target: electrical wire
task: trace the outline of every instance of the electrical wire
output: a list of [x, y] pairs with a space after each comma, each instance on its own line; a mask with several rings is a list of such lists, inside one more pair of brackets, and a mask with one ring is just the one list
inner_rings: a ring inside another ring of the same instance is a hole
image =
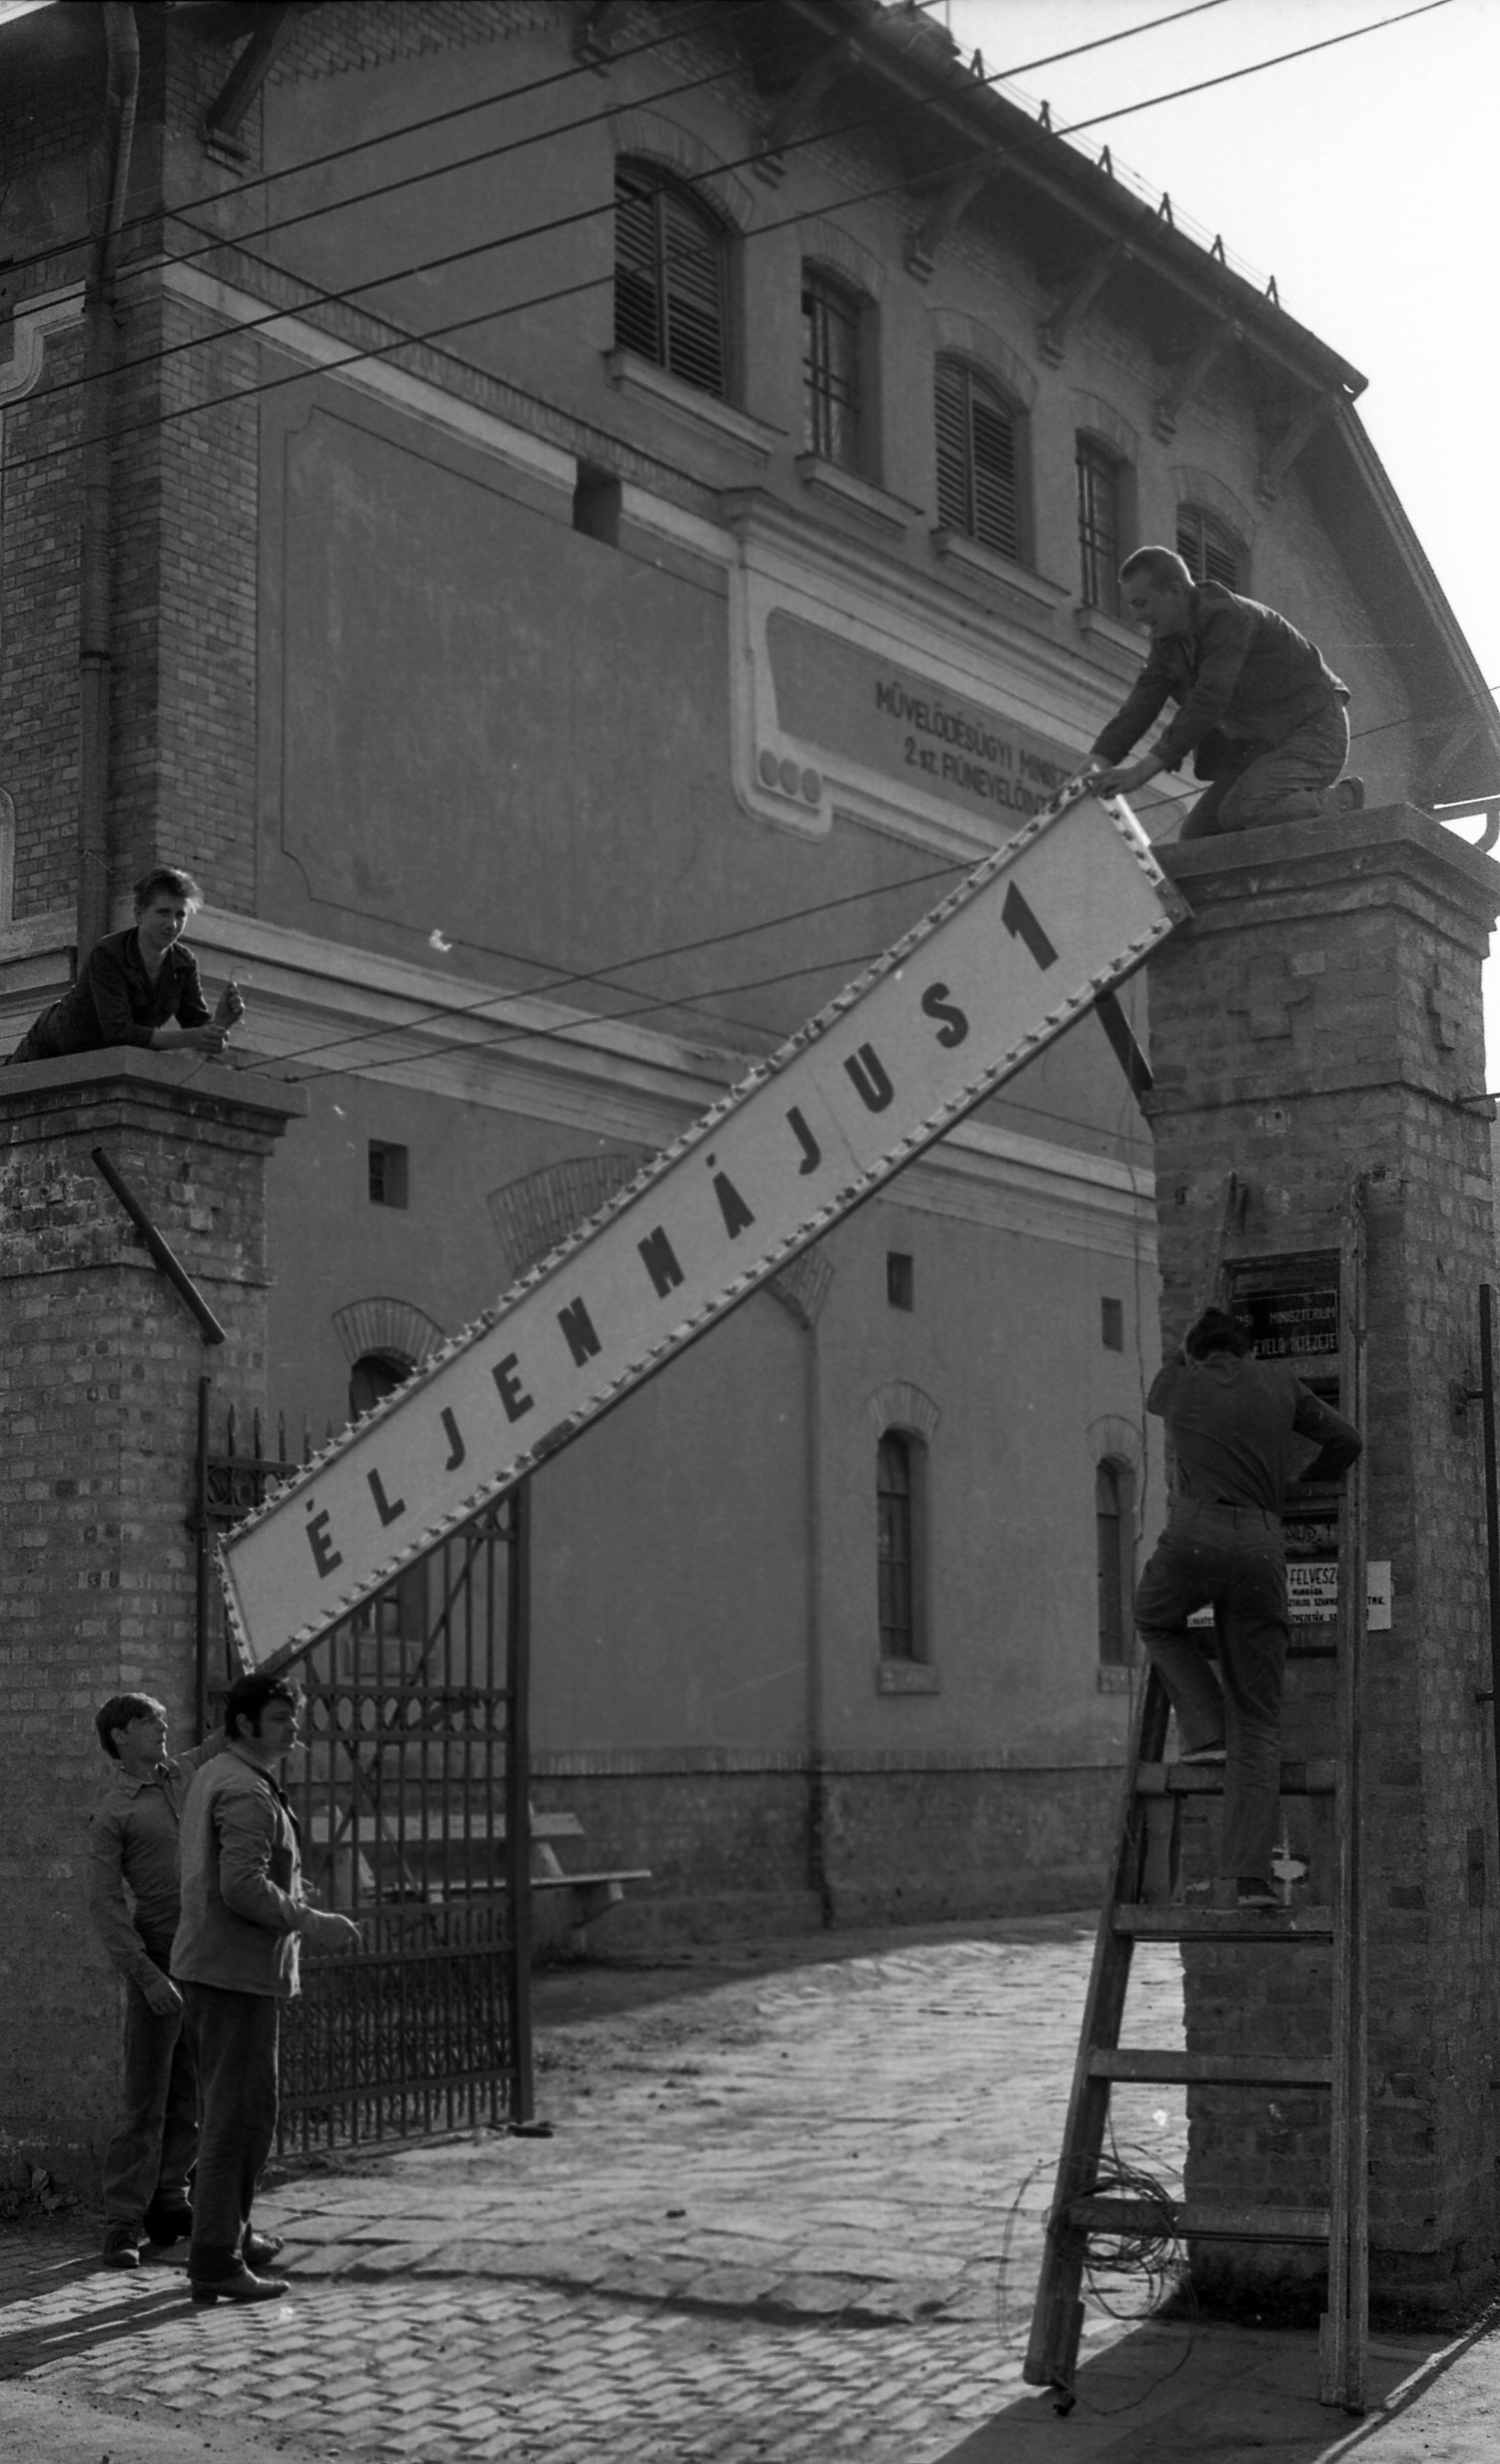
[[1423, 15], [1451, 4], [1449, 0], [1420, 0], [1420, 4], [1392, 15], [1298, 47], [1280, 55], [1155, 96], [1132, 104], [1090, 116], [1055, 132], [1062, 139], [1108, 122], [1219, 87]]
[[[1084, 2296], [1108, 2317], [1143, 2325], [1167, 2299], [1187, 2298], [1186, 2335], [1169, 2365], [1122, 2405], [1100, 2405], [1075, 2380], [1055, 2393], [1054, 2410], [1066, 2415], [1077, 2403], [1096, 2417], [1107, 2418], [1137, 2409], [1185, 2366], [1195, 2347], [1199, 2320], [1176, 2210], [1180, 2196], [1148, 2167], [1156, 2158], [1135, 2147], [1122, 2151], [1109, 2123], [1109, 2155], [1098, 2163], [1089, 2195], [1128, 2197], [1148, 2209], [1152, 2221], [1127, 2232], [1090, 2233], [1081, 2270]], [[996, 2324], [1001, 2346], [1009, 2352], [1023, 2341], [1015, 2323], [1011, 2291], [1017, 2226], [1026, 2214], [1025, 2199], [1038, 2178], [1055, 2173], [1051, 2163], [1038, 2163], [1025, 2177], [1007, 2208], [997, 2262]], [[1114, 2288], [1101, 2280], [1112, 2277], [1136, 2277], [1147, 2288], [1144, 2311], [1138, 2298], [1123, 2310]], [[1050, 2232], [1050, 2199], [1026, 2221], [1041, 2216], [1044, 2240]]]
[[[613, 196], [593, 206], [395, 270], [389, 270], [341, 291], [309, 289], [309, 296], [293, 308], [276, 308], [209, 336], [193, 337], [121, 364], [109, 377], [154, 365], [184, 351], [207, 347], [215, 341], [253, 334], [260, 327], [322, 307], [344, 306], [364, 293], [430, 274], [501, 250], [539, 240], [616, 210]], [[616, 275], [612, 266], [601, 274], [419, 333], [401, 328], [395, 341], [348, 354], [315, 370], [298, 369], [286, 376], [231, 388], [228, 392], [139, 420], [116, 424], [110, 429], [113, 439], [140, 434], [236, 401], [252, 398], [316, 374], [327, 375], [411, 345], [431, 346], [439, 336], [446, 337], [611, 285]], [[775, 149], [778, 156], [922, 111], [936, 110], [952, 97], [917, 98], [890, 111], [811, 130], [805, 137], [785, 140]], [[751, 166], [765, 159], [770, 149], [763, 146], [682, 178], [685, 187]], [[827, 210], [839, 210], [910, 189], [910, 179], [904, 178], [835, 199]], [[72, 440], [7, 462], [7, 470], [23, 470], [80, 451], [79, 442]], [[740, 245], [809, 219], [816, 209], [804, 206], [798, 211], [740, 234]], [[283, 278], [299, 279], [258, 258], [243, 240], [221, 240], [214, 244]], [[79, 377], [64, 381], [34, 399], [40, 404], [96, 379]], [[1277, 65], [1300, 55], [1293, 51], [1231, 73], [1234, 77], [1254, 74], [1259, 67]], [[1391, 17], [1333, 39], [1343, 41], [1401, 20]], [[968, 150], [938, 169], [962, 170], [973, 159]], [[491, 379], [494, 373], [444, 352], [471, 373]], [[1422, 7], [1404, 13], [1415, 15], [1448, 4], [1448, 0], [1422, 0]], [[974, 83], [996, 86], [1013, 72], [997, 72]], [[1200, 89], [1186, 86], [1158, 99], [1172, 99]], [[1218, 77], [1201, 82], [1207, 88], [1229, 80]], [[1186, 15], [1211, 0], [1194, 0], [1194, 10], [1173, 12]], [[1130, 112], [1149, 107], [1149, 101], [1122, 107]], [[1328, 47], [1322, 42], [1300, 47], [1309, 52]], [[1106, 113], [1095, 117], [1106, 120], [1119, 115]], [[381, 322], [394, 322], [382, 311]]]
[[[575, 1034], [589, 1034], [635, 1019], [694, 1005], [678, 995], [651, 998], [610, 1012], [590, 1012], [550, 1027], [504, 1025], [485, 1035], [434, 1044], [406, 1054], [319, 1074], [371, 1076], [378, 1070], [438, 1058], [451, 1051], [470, 1053], [522, 1041], [564, 1042]], [[826, 958], [718, 988], [726, 996], [766, 989], [837, 969], [845, 981], [844, 970], [858, 972], [875, 961], [888, 944]], [[402, 1031], [401, 1022], [388, 1026], [364, 1029], [364, 1041], [375, 1041]], [[496, 999], [525, 999], [525, 995], [508, 994]], [[711, 993], [695, 996], [698, 1001], [716, 997]]]
[[[596, 72], [592, 62], [576, 60], [569, 66], [496, 95], [488, 95], [350, 142], [345, 145], [261, 173], [238, 179], [233, 187], [204, 191], [174, 206], [159, 205], [124, 220], [121, 235], [152, 230], [163, 219], [186, 218], [200, 209], [234, 203], [283, 179], [296, 178], [399, 140], [442, 126], [484, 110], [503, 107]], [[95, 234], [85, 231], [7, 261], [7, 278], [91, 245]], [[625, 64], [699, 32], [699, 26], [678, 24], [651, 40], [609, 54], [609, 65]], [[717, 23], [732, 11], [725, 0], [711, 0], [701, 24]], [[732, 12], [737, 15], [756, 5], [756, 0], [737, 0]], [[199, 252], [189, 252], [168, 262], [187, 262]], [[340, 200], [325, 210], [338, 210]]]
[[[623, 993], [631, 989], [613, 980], [623, 972], [773, 931], [879, 897], [893, 895], [972, 870], [974, 861], [957, 862], [907, 876], [904, 880], [845, 893], [752, 923], [733, 927], [612, 961], [607, 969], [571, 969], [532, 986], [502, 988], [463, 1006], [444, 1002], [401, 1023], [403, 1029], [465, 1015], [478, 1015], [498, 1001], [535, 1001], [576, 986], [593, 984]], [[561, 964], [455, 935], [452, 946], [472, 949], [512, 964], [534, 967]], [[366, 1028], [277, 1057], [281, 1061], [298, 1060], [354, 1042], [368, 1041], [372, 1030]], [[713, 990], [691, 997], [667, 997], [660, 1006], [692, 1006], [695, 1001], [714, 998]], [[351, 911], [386, 925], [391, 919], [369, 911]], [[611, 1013], [599, 1013], [596, 1023], [605, 1023]]]
[[[1126, 33], [1142, 33], [1157, 25], [1167, 22], [1178, 16], [1198, 13], [1198, 8], [1212, 5], [1218, 5], [1218, 0], [1197, 0], [1197, 7], [1183, 11], [1173, 11], [1167, 19], [1155, 19], [1132, 29], [1122, 30], [1114, 36], [1102, 38], [1096, 43], [1074, 47], [1075, 51], [1091, 50], [1099, 47], [1103, 42], [1123, 39]], [[673, 998], [665, 998], [649, 1005], [655, 1009], [670, 1007], [691, 1007], [704, 1000], [715, 998], [713, 994], [700, 994], [694, 996], [677, 996]], [[612, 989], [622, 989], [621, 987], [610, 985], [608, 977], [604, 970], [598, 971], [575, 971], [562, 979], [562, 983], [591, 981], [603, 983]], [[214, 404], [210, 401], [187, 406], [177, 412], [165, 414], [162, 420], [137, 423], [136, 427], [143, 427], [164, 424], [165, 419], [190, 415], [194, 412], [211, 407]], [[430, 342], [430, 336], [405, 335], [395, 344], [384, 346], [384, 350], [379, 352], [361, 353], [350, 356], [362, 359], [384, 355], [384, 351], [392, 348], [401, 348], [405, 342], [419, 344]], [[524, 997], [514, 992], [487, 996], [482, 1001], [472, 1005], [480, 1010], [492, 1006], [496, 1000], [513, 1000]], [[364, 1040], [350, 1036], [334, 1040], [328, 1045], [323, 1046], [306, 1047], [304, 1052], [287, 1058], [306, 1057], [316, 1050], [329, 1048], [336, 1048], [339, 1044]], [[1297, 56], [1298, 53], [1290, 53], [1278, 56], [1277, 61], [1254, 64], [1246, 69], [1232, 73], [1236, 77], [1253, 73], [1255, 67], [1280, 64], [1281, 61]], [[1431, 8], [1447, 4], [1445, 0], [1423, 0], [1423, 7], [1403, 12], [1404, 15], [1416, 15], [1425, 13]], [[467, 321], [489, 321], [492, 314], [514, 314], [518, 308], [536, 303], [513, 303], [512, 308], [499, 312], [486, 312], [485, 318]], [[236, 398], [240, 394], [272, 389], [271, 386], [258, 386], [235, 389], [235, 394], [218, 399], [225, 400]], [[344, 294], [324, 294], [325, 304], [333, 304], [337, 300], [352, 297], [356, 294], [352, 291]], [[1356, 29], [1343, 35], [1328, 39], [1340, 41], [1352, 38], [1353, 34], [1362, 32], [1379, 30], [1378, 26], [1372, 26], [1362, 29]], [[30, 457], [19, 457], [8, 467], [17, 469], [26, 467], [27, 459], [50, 459], [50, 455]], [[538, 84], [558, 82], [562, 77], [577, 74], [576, 70], [558, 73], [558, 77], [550, 79], [537, 81]], [[312, 372], [298, 370], [292, 379], [272, 380], [272, 385], [282, 383], [298, 381], [304, 374]], [[984, 82], [989, 83], [998, 82], [1001, 76], [1012, 76], [1022, 74], [1022, 71], [1008, 71], [997, 74], [996, 78], [986, 78]], [[625, 1012], [603, 1014], [607, 1018], [611, 1015], [623, 1016], [639, 1014], [641, 1005], [637, 1004], [634, 1009]], [[1317, 43], [1301, 47], [1301, 51], [1311, 51], [1326, 48], [1327, 43]], [[465, 256], [477, 253], [481, 253], [490, 243], [480, 243], [478, 249], [458, 253]], [[646, 962], [643, 960], [629, 960], [616, 963], [615, 973], [622, 966], [628, 966]], [[446, 1007], [428, 1014], [432, 1017], [449, 1016], [452, 1013]], [[234, 242], [216, 240], [210, 245], [220, 248], [237, 246]], [[228, 334], [240, 334], [248, 329], [243, 326], [236, 326], [226, 329]], [[568, 291], [584, 288], [592, 288], [597, 286], [591, 282], [585, 285], [567, 286]], [[1400, 17], [1379, 21], [1379, 26], [1401, 22]], [[270, 313], [275, 317], [298, 313], [278, 310]], [[803, 213], [799, 215], [786, 217], [785, 222], [804, 220]], [[818, 971], [818, 967], [809, 967], [796, 972], [805, 974]], [[460, 328], [454, 327], [432, 329], [436, 332], [452, 332]], [[753, 988], [745, 984], [727, 988], [732, 991]], [[640, 50], [653, 49], [658, 46], [654, 43], [636, 47]], [[744, 931], [770, 929], [767, 925], [751, 928], [740, 928]], [[600, 280], [613, 280], [613, 269]], [[381, 276], [380, 280], [393, 280], [401, 277], [392, 275]], [[512, 240], [535, 234], [522, 233], [512, 235]], [[536, 997], [536, 993], [550, 989], [545, 987], [535, 988], [532, 997]], [[406, 1023], [412, 1025], [423, 1023], [420, 1018]], [[783, 228], [783, 224], [762, 227], [767, 230]], [[713, 938], [721, 937], [739, 937], [738, 933], [721, 936], [709, 936]], [[1052, 57], [1071, 57], [1072, 54], [1048, 55]], [[1205, 83], [1218, 83], [1227, 81], [1224, 79], [1206, 80]], [[557, 226], [538, 226], [536, 230], [540, 231]], [[348, 364], [348, 360], [334, 363], [339, 366]], [[608, 209], [591, 209], [596, 210], [612, 209], [613, 202], [611, 198]], [[372, 284], [356, 287], [360, 289], [376, 287]], [[582, 1021], [577, 1023], [572, 1031], [577, 1031], [577, 1026], [586, 1023]], [[575, 220], [579, 217], [559, 218], [563, 221]], [[1196, 89], [1184, 88], [1178, 91], [1185, 93]], [[820, 131], [816, 133], [820, 138], [828, 132]], [[1400, 721], [1390, 721], [1387, 725], [1404, 723]], [[62, 391], [62, 387], [53, 388], [53, 392]], [[854, 893], [855, 897], [873, 893]], [[513, 98], [491, 98], [490, 99], [504, 99]], [[715, 166], [718, 168], [739, 166], [733, 165], [726, 166]], [[382, 1064], [381, 1067], [397, 1066], [394, 1064]], [[513, 244], [510, 240], [496, 245]], [[767, 979], [757, 981], [771, 981], [777, 979]], [[895, 185], [903, 187], [907, 185], [903, 182]], [[163, 357], [168, 354], [155, 354], [153, 357]], [[833, 906], [845, 902], [827, 902]], [[397, 131], [388, 133], [393, 136], [402, 133]], [[856, 200], [843, 200], [844, 203], [856, 202]], [[1031, 67], [1046, 63], [1030, 63]], [[449, 260], [434, 260], [433, 263], [444, 262]], [[754, 157], [746, 157], [746, 161], [754, 160]], [[540, 1032], [538, 1030], [527, 1030], [531, 1033]], [[1132, 109], [1145, 106], [1128, 106]], [[50, 393], [43, 399], [52, 399]], [[1373, 733], [1378, 731], [1372, 730], [1361, 733]], [[400, 187], [405, 183], [392, 184]], [[222, 337], [201, 339], [222, 339]], [[140, 364], [140, 362], [126, 364]], [[134, 432], [129, 429], [121, 432]], [[696, 80], [693, 82], [702, 82], [705, 80]], [[460, 363], [466, 366], [471, 363]], [[358, 149], [341, 149], [350, 151]], [[555, 294], [550, 296], [567, 296]], [[824, 962], [827, 963], [844, 963], [842, 962]], [[479, 373], [488, 373], [483, 371], [475, 371]], [[595, 1019], [594, 1023], [601, 1023]], [[407, 269], [408, 273], [414, 269]], [[532, 963], [526, 961], [520, 963]]]
[[[761, 919], [609, 962], [608, 969], [569, 969], [529, 988], [501, 988], [459, 1008], [444, 1002], [389, 1026], [361, 1029], [277, 1056], [277, 1067], [314, 1058], [320, 1053], [466, 1015], [479, 1016], [498, 1003], [544, 999], [576, 986], [594, 984], [608, 990], [627, 990], [613, 979], [635, 968], [777, 930], [878, 897], [899, 894], [972, 869], [967, 863], [957, 862], [907, 876], [903, 881], [863, 889]], [[619, 1010], [595, 1012], [560, 1025], [501, 1028], [495, 1038], [464, 1038], [376, 1063], [321, 1070], [318, 1075], [364, 1075], [454, 1050], [474, 1051], [499, 1041], [565, 1039], [585, 1030], [671, 1009], [692, 1012], [712, 1001], [847, 964], [864, 965], [880, 954], [876, 950], [854, 959], [824, 958], [781, 976], [657, 996]], [[458, 944], [524, 967], [560, 964], [460, 937]], [[1007, 1095], [1005, 1100], [1022, 1110], [1087, 1131], [1099, 1125]], [[768, 1030], [719, 1013], [712, 1015], [711, 1023], [759, 1036]], [[1407, 718], [1384, 722], [1357, 734], [1353, 741], [1394, 725], [1414, 723], [1412, 714]], [[1480, 704], [1476, 694], [1456, 709], [1433, 715], [1435, 720], [1458, 715]], [[1153, 810], [1171, 804], [1174, 817], [1192, 790], [1178, 799], [1159, 798]], [[1137, 1251], [1136, 1279], [1137, 1303], [1143, 1264]], [[1486, 685], [1485, 695], [1500, 690]], [[1144, 1516], [1144, 1496], [1137, 1511]]]
[[[245, 385], [135, 420], [111, 423], [111, 442], [160, 430], [185, 419], [386, 358], [398, 351], [420, 348], [493, 385], [495, 372], [438, 346], [438, 340], [611, 286], [617, 278], [612, 265], [604, 272], [418, 332], [397, 326], [390, 341], [345, 352], [342, 357]], [[607, 206], [581, 209], [579, 214], [499, 240], [488, 240], [419, 266], [379, 275], [342, 295], [317, 294], [292, 307], [283, 307], [199, 339], [202, 344], [237, 340], [262, 324], [289, 320], [390, 282], [486, 253], [613, 209], [612, 197]], [[2, 467], [5, 476], [64, 458], [80, 451], [79, 440], [70, 440], [25, 454], [8, 456]], [[841, 210], [908, 190], [909, 181], [900, 179], [840, 197], [829, 210]], [[807, 206], [740, 235], [739, 246], [816, 218], [816, 209]], [[21, 398], [29, 406], [43, 409], [64, 386]], [[960, 168], [968, 156], [955, 156], [938, 170]], [[751, 155], [739, 164], [716, 165], [716, 173], [755, 162]], [[163, 351], [133, 364], [143, 367], [169, 354]], [[378, 321], [391, 329], [396, 320], [381, 310]], [[236, 242], [237, 253], [256, 263], [252, 253]], [[80, 381], [67, 380], [70, 390]]]
[[[195, 210], [239, 201], [255, 190], [487, 110], [499, 109], [583, 76], [594, 74], [594, 63], [580, 60], [569, 68], [498, 94], [489, 95], [236, 183], [234, 187], [209, 191], [172, 206], [164, 205], [126, 220], [121, 231], [148, 231], [164, 220], [188, 220]], [[995, 86], [1226, 4], [1224, 0], [1190, 0], [1190, 4], [1132, 27], [973, 79], [975, 86]], [[619, 105], [612, 102], [595, 113], [452, 163], [443, 163], [414, 176], [422, 180], [500, 157], [521, 146], [603, 123], [613, 117]], [[757, 0], [740, 0], [730, 9], [722, 1], [697, 24], [678, 25], [647, 42], [608, 55], [607, 66], [622, 65], [742, 13]], [[306, 220], [377, 199], [412, 184], [405, 178], [352, 194], [261, 228], [253, 235], [258, 240]], [[92, 244], [92, 234], [86, 231], [8, 262], [8, 277]], [[733, 73], [720, 69], [645, 98], [632, 98], [632, 107], [646, 108]], [[191, 263], [202, 254], [237, 245], [235, 240], [208, 235], [200, 248], [165, 254], [153, 263], [171, 265]], [[938, 0], [917, 0], [920, 11], [938, 6]], [[805, 48], [805, 33], [792, 38]]]

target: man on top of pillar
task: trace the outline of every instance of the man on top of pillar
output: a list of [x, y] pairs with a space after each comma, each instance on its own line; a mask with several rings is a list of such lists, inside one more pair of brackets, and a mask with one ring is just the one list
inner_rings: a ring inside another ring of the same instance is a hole
[[[1177, 1489], [1165, 1530], [1136, 1587], [1136, 1627], [1177, 1714], [1181, 1760], [1226, 1764], [1222, 1872], [1239, 1906], [1271, 1908], [1281, 1904], [1268, 1880], [1280, 1791], [1280, 1709], [1290, 1626], [1282, 1516], [1290, 1480], [1336, 1481], [1362, 1451], [1361, 1434], [1282, 1363], [1256, 1359], [1247, 1331], [1228, 1311], [1211, 1307], [1189, 1329], [1180, 1356], [1162, 1365], [1148, 1394], [1147, 1410], [1164, 1419], [1176, 1464]], [[1188, 1618], [1206, 1606], [1213, 1610], [1214, 1636], [1202, 1638], [1189, 1629]], [[1208, 1648], [1218, 1651], [1219, 1676], [1209, 1666]]]
[[[1196, 584], [1183, 559], [1161, 545], [1136, 550], [1119, 569], [1125, 606], [1150, 632], [1151, 648], [1139, 679], [1092, 748], [1095, 792], [1129, 794], [1193, 755], [1195, 777], [1210, 782], [1182, 825], [1182, 839], [1356, 811], [1363, 805], [1363, 781], [1341, 775], [1349, 751], [1348, 692], [1309, 641], [1278, 612], [1210, 581]], [[1151, 751], [1131, 764], [1122, 760], [1170, 700], [1177, 710]]]

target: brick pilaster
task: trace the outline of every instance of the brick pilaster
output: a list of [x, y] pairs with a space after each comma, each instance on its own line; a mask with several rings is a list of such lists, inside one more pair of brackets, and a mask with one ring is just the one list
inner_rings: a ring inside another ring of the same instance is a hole
[[[7, 1817], [0, 1853], [8, 1915], [0, 1969], [10, 2053], [0, 2120], [0, 2179], [27, 2161], [44, 2164], [87, 2192], [109, 2121], [116, 2064], [117, 1991], [86, 1921], [84, 1828], [104, 1773], [92, 1713], [112, 1693], [139, 1688], [165, 1701], [176, 1741], [193, 1741], [195, 1574], [190, 1532], [197, 1380], [205, 1371], [248, 1403], [263, 1399], [266, 1290], [264, 1181], [266, 1155], [306, 1101], [291, 1087], [254, 1073], [125, 1048], [0, 1071], [0, 1389], [8, 1443], [0, 1474], [0, 1730], [7, 1757]], [[226, 1344], [208, 1348], [181, 1299], [155, 1267], [90, 1157], [99, 1145], [130, 1184], [227, 1331]]]
[[[1369, 1639], [1364, 1805], [1370, 1961], [1372, 2285], [1377, 2296], [1440, 2309], [1482, 2282], [1494, 2259], [1495, 1810], [1489, 1708], [1474, 1698], [1489, 1684], [1482, 1473], [1477, 1416], [1455, 1425], [1448, 1389], [1475, 1361], [1478, 1286], [1495, 1273], [1489, 1108], [1462, 1101], [1486, 1087], [1479, 970], [1500, 898], [1500, 869], [1418, 813], [1397, 807], [1328, 828], [1287, 827], [1190, 844], [1166, 857], [1194, 918], [1151, 962], [1151, 1015], [1164, 1342], [1175, 1344], [1210, 1289], [1228, 1175], [1244, 1193], [1232, 1251], [1243, 1256], [1335, 1248], [1351, 1177], [1361, 1174], [1367, 1192], [1370, 1555], [1393, 1562], [1394, 1624]], [[1202, 2202], [1308, 2205], [1326, 2192], [1327, 2096], [1212, 2089], [1192, 2094], [1188, 2195]], [[1318, 1953], [1194, 1948], [1186, 1961], [1189, 2042], [1199, 2050], [1326, 2048], [1328, 1964]], [[1332, 1675], [1315, 1661], [1290, 1671], [1285, 1759], [1331, 1750]], [[1194, 2253], [1195, 2277], [1243, 2289], [1311, 2271], [1307, 2257], [1216, 2245]], [[1286, 1801], [1312, 1867], [1301, 1898], [1331, 1897], [1328, 1826]], [[1199, 1865], [1212, 1861], [1213, 1838], [1200, 1834]]]

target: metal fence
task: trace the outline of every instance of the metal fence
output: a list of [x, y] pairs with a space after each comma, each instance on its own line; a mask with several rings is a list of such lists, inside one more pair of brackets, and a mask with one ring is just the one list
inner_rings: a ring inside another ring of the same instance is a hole
[[[284, 2015], [280, 2138], [283, 2152], [530, 2119], [528, 1823], [525, 1757], [527, 1544], [523, 1490], [458, 1530], [301, 1656], [290, 1670], [304, 1693], [304, 1745], [284, 1778], [299, 1825], [308, 1895], [359, 1920], [364, 1945], [356, 1953], [302, 1953], [302, 1993]], [[236, 1671], [212, 1563], [212, 1534], [252, 1509], [292, 1467], [283, 1422], [271, 1454], [258, 1418], [227, 1413], [215, 1446], [207, 1379], [200, 1396], [197, 1463], [199, 1699], [206, 1727]]]

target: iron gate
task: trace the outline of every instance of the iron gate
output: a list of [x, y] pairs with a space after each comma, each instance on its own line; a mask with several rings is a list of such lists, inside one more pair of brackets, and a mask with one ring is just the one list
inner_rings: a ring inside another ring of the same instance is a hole
[[[303, 1691], [305, 1749], [293, 1759], [284, 1782], [300, 1825], [308, 1895], [359, 1920], [364, 1940], [359, 1952], [323, 1955], [302, 1948], [302, 1993], [284, 2015], [279, 2147], [286, 2152], [531, 2119], [529, 1843], [526, 1758], [527, 1512], [524, 1486], [445, 1540], [306, 1652], [289, 1671]], [[209, 1379], [200, 1385], [196, 1514], [200, 1713], [205, 1730], [236, 1670], [212, 1565], [211, 1536], [253, 1508], [292, 1467], [283, 1422], [276, 1456], [265, 1450], [258, 1414], [244, 1434], [231, 1407], [220, 1449], [211, 1444]]]

